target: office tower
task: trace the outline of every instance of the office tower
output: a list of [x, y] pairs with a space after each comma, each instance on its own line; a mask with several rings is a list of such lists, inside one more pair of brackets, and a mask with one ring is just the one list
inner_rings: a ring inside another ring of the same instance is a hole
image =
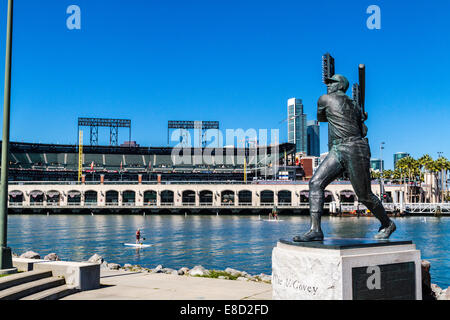
[[398, 152], [394, 154], [394, 170], [396, 167], [396, 165], [399, 160], [408, 156], [409, 156], [409, 154], [405, 152]]
[[381, 171], [382, 168], [384, 171], [384, 159], [383, 161], [380, 159], [371, 159], [370, 162], [370, 166], [372, 170], [377, 171]]
[[296, 145], [296, 153], [302, 152], [307, 153], [307, 141], [306, 114], [303, 113], [303, 105], [301, 99], [292, 98], [288, 100], [288, 142]]
[[307, 152], [308, 156], [312, 156], [319, 157], [320, 155], [320, 129], [319, 122], [316, 120], [309, 120], [311, 121], [307, 121]]

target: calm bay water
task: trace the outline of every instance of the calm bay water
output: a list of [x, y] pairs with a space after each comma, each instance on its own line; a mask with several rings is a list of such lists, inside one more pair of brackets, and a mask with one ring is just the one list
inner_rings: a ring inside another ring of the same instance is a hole
[[[85, 261], [96, 252], [107, 261], [121, 264], [130, 263], [152, 268], [159, 264], [176, 269], [185, 266], [191, 268], [196, 265], [202, 265], [208, 269], [223, 269], [230, 267], [253, 274], [265, 273], [271, 275], [271, 253], [279, 238], [289, 239], [309, 228], [309, 217], [283, 216], [278, 223], [261, 221], [258, 216], [184, 216], [176, 215], [128, 216], [120, 215], [98, 216], [74, 215], [35, 216], [27, 215], [11, 215], [8, 222], [8, 244], [17, 255], [32, 249], [43, 257], [50, 252], [56, 252], [62, 260]], [[395, 219], [397, 230], [392, 236], [391, 240], [412, 240], [421, 251], [422, 258], [431, 261], [432, 282], [443, 288], [450, 287], [450, 217], [408, 217]], [[322, 224], [326, 237], [372, 238], [379, 226], [375, 218], [335, 217], [324, 217]], [[123, 243], [135, 243], [134, 232], [140, 227], [142, 234], [153, 247], [138, 250], [123, 246]]]

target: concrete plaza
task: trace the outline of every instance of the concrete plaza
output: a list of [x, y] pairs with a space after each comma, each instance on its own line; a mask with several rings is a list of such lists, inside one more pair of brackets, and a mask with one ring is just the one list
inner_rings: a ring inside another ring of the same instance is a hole
[[148, 273], [124, 271], [118, 271], [102, 270], [100, 280], [101, 288], [93, 290], [80, 292], [63, 298], [63, 300], [272, 300], [272, 286], [266, 283], [262, 283], [231, 280], [216, 279], [186, 276], [180, 276], [157, 273]]

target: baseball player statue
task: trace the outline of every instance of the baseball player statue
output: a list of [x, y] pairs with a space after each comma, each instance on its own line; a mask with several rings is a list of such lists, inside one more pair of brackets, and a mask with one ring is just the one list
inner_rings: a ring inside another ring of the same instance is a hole
[[315, 173], [309, 183], [309, 196], [311, 223], [310, 230], [302, 235], [294, 237], [293, 242], [321, 241], [324, 237], [321, 227], [321, 218], [323, 211], [325, 188], [334, 180], [346, 171], [359, 201], [365, 205], [382, 224], [374, 239], [388, 239], [396, 229], [394, 222], [388, 217], [380, 199], [372, 193], [371, 186], [370, 163], [371, 151], [366, 137], [367, 130], [364, 121], [367, 117], [355, 101], [346, 95], [349, 85], [348, 81], [343, 75], [336, 74], [324, 80], [327, 86], [327, 94], [320, 97], [318, 103], [318, 122], [328, 122], [329, 128], [329, 153]]

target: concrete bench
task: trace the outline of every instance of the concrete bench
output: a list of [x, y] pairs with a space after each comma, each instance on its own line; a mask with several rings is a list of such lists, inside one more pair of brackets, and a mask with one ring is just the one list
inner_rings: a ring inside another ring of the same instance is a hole
[[43, 271], [50, 270], [53, 272], [53, 276], [64, 276], [66, 280], [66, 284], [73, 286], [78, 289], [82, 291], [96, 289], [100, 287], [100, 265], [91, 263], [70, 262], [62, 261], [53, 261], [47, 262], [34, 264], [34, 270], [38, 270]]
[[52, 261], [37, 259], [33, 259], [13, 258], [13, 265], [20, 271], [52, 271], [54, 277], [62, 276], [66, 279], [66, 284], [74, 287], [82, 291], [96, 289], [100, 287], [100, 265], [91, 263], [79, 262], [56, 261]]
[[46, 262], [50, 262], [45, 260], [39, 259], [33, 259], [17, 258], [13, 258], [13, 266], [19, 271], [24, 272], [33, 271], [33, 265], [37, 263]]

